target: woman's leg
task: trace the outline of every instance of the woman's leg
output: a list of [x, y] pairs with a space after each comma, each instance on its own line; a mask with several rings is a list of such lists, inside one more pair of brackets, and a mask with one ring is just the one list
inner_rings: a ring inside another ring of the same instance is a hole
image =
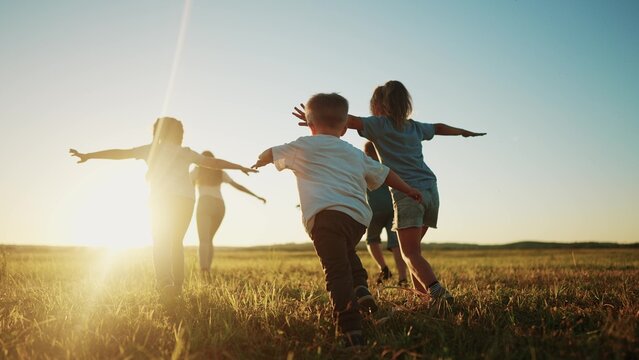
[[220, 227], [225, 215], [225, 206], [224, 201], [220, 200], [216, 202], [214, 211], [211, 217], [211, 225], [209, 229], [209, 239], [210, 249], [208, 263], [208, 268], [210, 268], [212, 263], [214, 250], [213, 244], [213, 240], [216, 234]]
[[206, 207], [211, 205], [210, 202], [202, 198], [199, 198], [198, 203], [196, 218], [199, 241], [198, 253], [200, 270], [205, 271], [210, 270], [213, 249], [212, 248], [212, 243], [210, 235], [210, 230], [212, 226], [212, 218], [208, 210]]
[[429, 263], [421, 254], [421, 240], [428, 228], [410, 227], [412, 228], [399, 229], [397, 231], [399, 238], [401, 251], [404, 258], [413, 278], [414, 286], [419, 292], [426, 293], [429, 285], [437, 281], [437, 279]]
[[200, 269], [206, 271], [210, 270], [212, 262], [214, 250], [213, 245], [213, 239], [220, 226], [225, 214], [225, 206], [223, 200], [212, 198], [214, 199], [208, 199], [202, 203], [202, 206], [198, 205], [198, 212], [197, 216], [198, 226], [198, 231], [200, 243]]

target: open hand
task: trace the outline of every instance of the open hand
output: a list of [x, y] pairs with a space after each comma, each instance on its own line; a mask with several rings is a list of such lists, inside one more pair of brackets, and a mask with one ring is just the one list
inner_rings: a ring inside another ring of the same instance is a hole
[[466, 130], [464, 130], [461, 135], [464, 137], [472, 137], [483, 136], [487, 134], [485, 133], [479, 133], [473, 132]]
[[[269, 162], [265, 161], [267, 160], [258, 159], [255, 164], [254, 164], [250, 167], [253, 169], [257, 169], [264, 166], [268, 164]], [[253, 170], [256, 171], [258, 170]]]
[[257, 173], [258, 171], [252, 167], [253, 168], [249, 168], [243, 167], [240, 169], [244, 174], [249, 175], [251, 173]]
[[300, 108], [296, 107], [294, 107], [294, 112], [291, 113], [296, 117], [301, 120], [298, 124], [300, 126], [308, 126], [308, 123], [306, 117], [305, 109], [305, 105], [304, 104], [300, 104]]
[[69, 152], [71, 155], [77, 157], [78, 159], [77, 163], [81, 163], [86, 162], [89, 158], [86, 154], [78, 152], [78, 151], [74, 149], [70, 149]]
[[422, 203], [422, 195], [420, 191], [414, 188], [410, 188], [410, 189], [407, 193], [406, 191], [406, 195], [410, 197], [419, 203]]

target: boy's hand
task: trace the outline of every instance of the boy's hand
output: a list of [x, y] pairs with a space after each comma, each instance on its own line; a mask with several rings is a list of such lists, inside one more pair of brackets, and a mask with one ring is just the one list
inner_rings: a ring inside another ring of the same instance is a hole
[[414, 188], [410, 188], [408, 192], [406, 192], [406, 196], [407, 195], [419, 203], [422, 203], [422, 195], [420, 191]]
[[487, 134], [485, 133], [477, 133], [466, 130], [463, 130], [461, 135], [464, 137], [472, 137], [483, 136]]
[[304, 104], [300, 104], [301, 109], [297, 107], [294, 107], [294, 112], [292, 112], [293, 115], [301, 120], [302, 121], [297, 124], [300, 126], [308, 126], [308, 125], [305, 112], [305, 106]]
[[[253, 169], [257, 169], [266, 165], [270, 163], [270, 162], [267, 161], [262, 159], [258, 159], [255, 164], [250, 167]], [[258, 170], [254, 170], [252, 171], [256, 171]]]
[[242, 171], [244, 174], [249, 175], [251, 173], [257, 173], [258, 171], [256, 169], [243, 167], [239, 170]]
[[71, 155], [77, 157], [78, 159], [77, 163], [81, 163], [86, 162], [89, 158], [83, 153], [81, 153], [74, 149], [70, 149], [69, 152]]

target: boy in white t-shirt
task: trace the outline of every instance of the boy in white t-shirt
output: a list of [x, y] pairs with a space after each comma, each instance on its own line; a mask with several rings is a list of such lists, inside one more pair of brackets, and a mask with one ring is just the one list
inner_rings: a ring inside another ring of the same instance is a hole
[[271, 148], [262, 153], [253, 168], [258, 168], [273, 162], [278, 170], [291, 169], [296, 175], [304, 224], [322, 264], [326, 279], [326, 287], [329, 292], [338, 328], [344, 336], [347, 346], [360, 346], [365, 344], [362, 332], [360, 309], [369, 312], [377, 311], [377, 307], [367, 285], [367, 276], [355, 249], [371, 220], [372, 212], [366, 201], [366, 188], [373, 189], [385, 184], [405, 193], [417, 201], [421, 201], [421, 193], [409, 186], [387, 167], [371, 159], [360, 150], [339, 138], [347, 131], [348, 101], [339, 94], [315, 94], [306, 104], [308, 124], [313, 135], [301, 137], [293, 142]]

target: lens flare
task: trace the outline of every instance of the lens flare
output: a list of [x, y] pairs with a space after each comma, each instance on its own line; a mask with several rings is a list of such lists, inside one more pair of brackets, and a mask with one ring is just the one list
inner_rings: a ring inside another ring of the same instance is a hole
[[176, 75], [182, 51], [190, 14], [191, 4], [191, 0], [185, 0], [182, 14], [176, 48], [174, 53], [171, 70], [162, 108], [161, 115], [165, 116], [167, 112], [173, 90]]

